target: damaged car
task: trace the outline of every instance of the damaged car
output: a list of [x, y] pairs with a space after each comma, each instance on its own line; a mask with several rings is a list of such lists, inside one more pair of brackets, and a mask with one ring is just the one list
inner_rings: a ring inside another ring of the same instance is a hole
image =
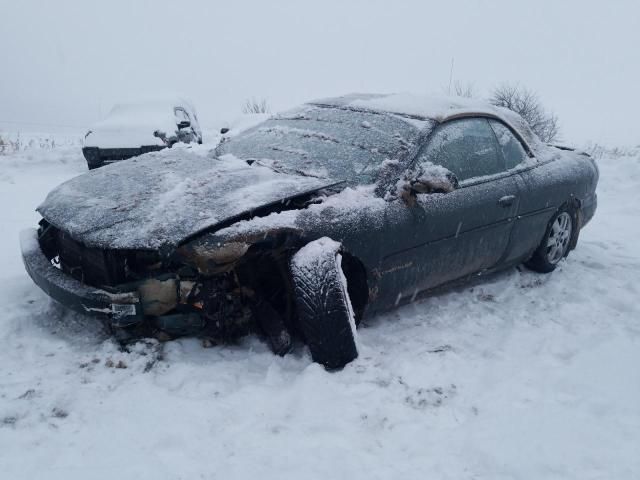
[[230, 342], [250, 333], [259, 333], [277, 354], [287, 354], [298, 337], [308, 345], [312, 358], [329, 369], [339, 368], [358, 357], [356, 328], [364, 318], [411, 301], [440, 286], [523, 263], [537, 272], [551, 272], [576, 245], [580, 231], [595, 214], [598, 168], [587, 154], [542, 144], [518, 114], [471, 100], [406, 95], [352, 95], [310, 102], [273, 117], [219, 144], [207, 157], [186, 151], [155, 152], [74, 178], [54, 189], [37, 209], [42, 217], [38, 228], [22, 232], [22, 255], [29, 275], [49, 296], [72, 309], [103, 318], [122, 342], [150, 335], [163, 340], [193, 334], [215, 344]]
[[202, 133], [195, 109], [189, 101], [181, 98], [174, 99], [160, 99], [115, 105], [105, 118], [91, 127], [85, 136], [82, 151], [90, 170], [112, 163], [150, 152], [170, 148], [177, 143], [202, 143]]

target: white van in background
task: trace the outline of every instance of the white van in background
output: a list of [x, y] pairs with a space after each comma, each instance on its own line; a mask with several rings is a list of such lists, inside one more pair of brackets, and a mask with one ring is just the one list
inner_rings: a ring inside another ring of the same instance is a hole
[[85, 136], [83, 150], [89, 169], [94, 169], [106, 164], [130, 158], [145, 153], [171, 147], [177, 142], [202, 144], [202, 133], [195, 110], [189, 101], [182, 99], [168, 99], [116, 105], [104, 119], [92, 126]]

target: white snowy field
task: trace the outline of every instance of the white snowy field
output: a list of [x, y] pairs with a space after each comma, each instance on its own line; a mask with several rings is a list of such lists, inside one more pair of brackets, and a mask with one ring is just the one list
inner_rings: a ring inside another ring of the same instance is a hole
[[87, 169], [78, 148], [61, 148], [0, 157], [0, 478], [7, 479], [342, 479], [640, 479], [640, 153], [600, 158], [599, 208], [593, 221], [582, 231], [577, 250], [550, 276], [514, 269], [372, 319], [359, 330], [361, 356], [341, 372], [328, 373], [312, 362], [304, 347], [281, 359], [256, 338], [248, 338], [240, 345], [205, 349], [193, 338], [166, 343], [162, 360], [154, 357], [154, 346], [142, 346], [132, 353], [121, 352], [92, 319], [64, 312], [33, 284], [21, 266], [18, 231], [35, 225], [39, 217], [33, 210], [53, 186]]

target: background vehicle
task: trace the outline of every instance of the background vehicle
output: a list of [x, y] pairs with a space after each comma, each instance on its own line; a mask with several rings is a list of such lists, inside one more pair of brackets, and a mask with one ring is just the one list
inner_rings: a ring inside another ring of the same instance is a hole
[[460, 100], [397, 95], [355, 95], [317, 101], [274, 117], [220, 144], [210, 159], [187, 152], [136, 159], [95, 174], [78, 176], [53, 190], [38, 210], [43, 216], [39, 230], [25, 231], [22, 241], [24, 263], [35, 282], [56, 299], [80, 311], [106, 316], [119, 336], [197, 334], [221, 342], [254, 330], [266, 334], [275, 353], [284, 354], [291, 348], [291, 335], [300, 335], [309, 345], [314, 360], [337, 369], [357, 356], [355, 325], [365, 316], [415, 299], [417, 295], [440, 285], [525, 262], [536, 271], [549, 272], [576, 246], [579, 232], [595, 213], [598, 171], [590, 156], [542, 144], [516, 114], [492, 107]]
[[83, 150], [89, 169], [93, 169], [112, 162], [126, 159], [148, 152], [170, 147], [177, 142], [189, 143], [193, 142], [202, 143], [202, 134], [195, 110], [188, 101], [181, 99], [162, 100], [115, 105], [106, 118], [92, 126], [85, 136]]

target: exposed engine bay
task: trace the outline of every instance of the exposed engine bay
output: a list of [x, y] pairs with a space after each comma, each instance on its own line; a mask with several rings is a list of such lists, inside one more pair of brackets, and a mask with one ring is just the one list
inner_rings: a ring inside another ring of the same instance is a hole
[[[208, 243], [206, 235], [167, 254], [148, 250], [109, 250], [87, 247], [76, 241], [63, 231], [42, 219], [38, 233], [38, 240], [43, 253], [56, 267], [84, 284], [114, 293], [135, 291], [139, 296], [143, 314], [142, 318], [116, 313], [108, 316], [108, 324], [118, 339], [124, 342], [151, 336], [163, 341], [185, 335], [194, 335], [205, 339], [208, 344], [230, 343], [250, 333], [266, 334], [275, 353], [286, 353], [290, 348], [293, 311], [293, 302], [287, 264], [296, 242], [287, 232], [272, 232], [246, 242], [232, 242], [222, 245]], [[301, 205], [297, 202], [286, 207], [295, 208]]]

